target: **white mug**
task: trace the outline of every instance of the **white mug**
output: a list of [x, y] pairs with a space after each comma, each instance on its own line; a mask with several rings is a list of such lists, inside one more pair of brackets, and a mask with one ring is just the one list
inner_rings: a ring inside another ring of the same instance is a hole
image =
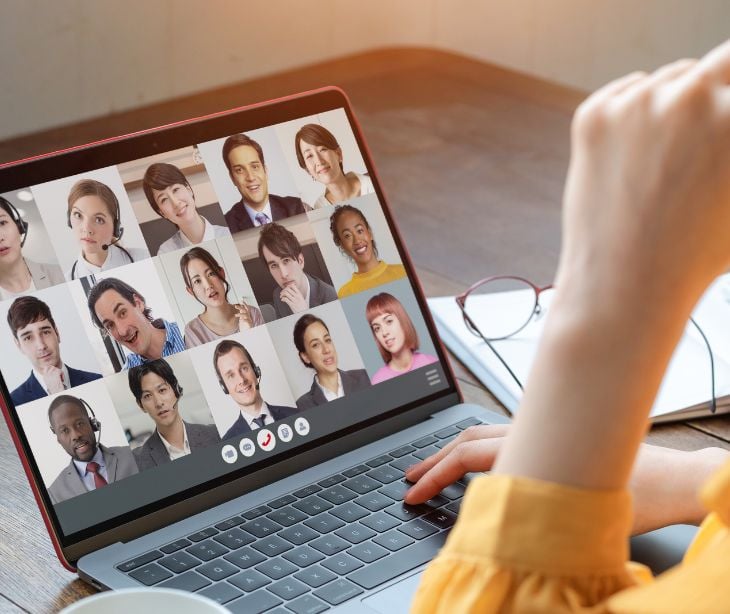
[[216, 602], [203, 596], [174, 589], [140, 587], [103, 592], [83, 599], [63, 609], [60, 614], [144, 614], [148, 613], [161, 614], [169, 613], [182, 614], [230, 614], [228, 610]]

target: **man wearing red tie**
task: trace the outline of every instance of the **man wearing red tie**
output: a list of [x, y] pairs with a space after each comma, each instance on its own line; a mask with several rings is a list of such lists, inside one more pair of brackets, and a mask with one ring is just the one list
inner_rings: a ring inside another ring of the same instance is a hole
[[54, 504], [102, 487], [110, 483], [138, 473], [138, 469], [131, 451], [127, 445], [109, 448], [96, 441], [101, 425], [83, 400], [71, 395], [60, 395], [53, 400], [49, 407], [48, 416], [51, 430], [56, 436], [58, 442], [72, 459], [69, 465], [62, 470], [48, 489], [51, 499]]

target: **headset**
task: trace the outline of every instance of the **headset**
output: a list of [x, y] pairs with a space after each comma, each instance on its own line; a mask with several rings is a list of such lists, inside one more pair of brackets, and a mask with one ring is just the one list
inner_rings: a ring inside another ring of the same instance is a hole
[[[95, 436], [97, 447], [100, 443], [101, 431], [101, 422], [97, 419], [93, 410], [87, 402], [83, 399], [78, 397], [74, 397], [85, 407], [87, 416], [92, 430], [95, 434]], [[55, 434], [55, 430], [52, 424], [49, 425], [51, 432]]]
[[[235, 348], [243, 349], [248, 359], [256, 378], [256, 390], [260, 390], [260, 382], [262, 375], [261, 369], [259, 367], [253, 360], [253, 359], [247, 350], [242, 346], [236, 345]], [[217, 359], [214, 365], [219, 384], [226, 395], [230, 394], [218, 368]]]
[[0, 196], [0, 200], [3, 206], [7, 211], [12, 220], [15, 224], [21, 236], [21, 247], [23, 246], [27, 238], [29, 224], [22, 218], [14, 205], [8, 200]]

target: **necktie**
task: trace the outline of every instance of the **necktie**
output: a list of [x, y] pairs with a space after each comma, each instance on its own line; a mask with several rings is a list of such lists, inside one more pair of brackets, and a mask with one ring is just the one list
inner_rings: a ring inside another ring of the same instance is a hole
[[265, 426], [265, 424], [266, 416], [262, 414], [262, 415], [258, 417], [253, 419], [253, 422], [260, 428], [264, 426]]
[[92, 473], [94, 477], [94, 482], [95, 488], [99, 488], [108, 484], [105, 478], [99, 473], [100, 465], [93, 461], [88, 463], [87, 464], [87, 471]]
[[258, 213], [255, 215], [255, 219], [259, 226], [265, 225], [269, 223], [270, 221], [269, 217], [264, 213]]

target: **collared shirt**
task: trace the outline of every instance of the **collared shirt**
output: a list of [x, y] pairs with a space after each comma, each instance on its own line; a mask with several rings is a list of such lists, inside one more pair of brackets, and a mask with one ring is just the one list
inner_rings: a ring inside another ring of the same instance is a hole
[[181, 449], [174, 446], [165, 439], [159, 431], [157, 431], [162, 442], [165, 447], [171, 461], [189, 454], [191, 451], [185, 425], [183, 421], [183, 448]]
[[[185, 350], [185, 346], [183, 337], [176, 323], [169, 322], [162, 320], [166, 332], [165, 341], [163, 345], [162, 358]], [[144, 364], [150, 360], [136, 353], [129, 353], [127, 357], [125, 364], [123, 368], [128, 369]]]
[[[35, 378], [46, 393], [48, 394], [49, 392], [48, 388], [45, 382], [42, 374], [34, 368], [32, 370]], [[71, 387], [70, 382], [70, 378], [69, 374], [68, 369], [65, 364], [62, 364], [62, 378], [63, 376], [64, 389], [68, 389]]]
[[[195, 245], [180, 229], [160, 245], [157, 252], [158, 255]], [[230, 232], [227, 227], [210, 224], [206, 218], [200, 216], [204, 223], [204, 231], [202, 239], [199, 243], [201, 243], [218, 238], [229, 236]]]
[[109, 478], [103, 454], [101, 449], [97, 444], [97, 450], [94, 456], [87, 462], [72, 459], [81, 480], [87, 491], [95, 490], [94, 474], [86, 469], [89, 462], [96, 462], [99, 466], [98, 473], [109, 483]]
[[66, 274], [66, 280], [71, 280], [78, 279], [105, 271], [146, 258], [150, 254], [145, 250], [134, 248], [128, 248], [122, 249], [116, 245], [110, 245], [107, 251], [107, 258], [101, 266], [97, 266], [87, 261], [81, 252], [70, 269]]
[[244, 207], [254, 227], [257, 227], [262, 225], [256, 220], [256, 216], [262, 213], [268, 217], [269, 222], [273, 221], [273, 216], [269, 199], [267, 199], [264, 207], [260, 212], [254, 209], [244, 202]]
[[332, 392], [329, 388], [322, 386], [319, 381], [318, 375], [315, 374], [315, 381], [323, 393], [327, 401], [331, 401], [340, 398], [344, 396], [344, 391], [341, 377], [338, 371], [337, 376], [338, 388], [336, 392]]
[[267, 425], [272, 424], [274, 421], [273, 416], [272, 416], [267, 404], [263, 402], [261, 410], [257, 416], [251, 417], [241, 409], [241, 414], [246, 421], [249, 426], [251, 430], [256, 430], [261, 427], [257, 424], [253, 420], [263, 415], [265, 418], [264, 424]]

